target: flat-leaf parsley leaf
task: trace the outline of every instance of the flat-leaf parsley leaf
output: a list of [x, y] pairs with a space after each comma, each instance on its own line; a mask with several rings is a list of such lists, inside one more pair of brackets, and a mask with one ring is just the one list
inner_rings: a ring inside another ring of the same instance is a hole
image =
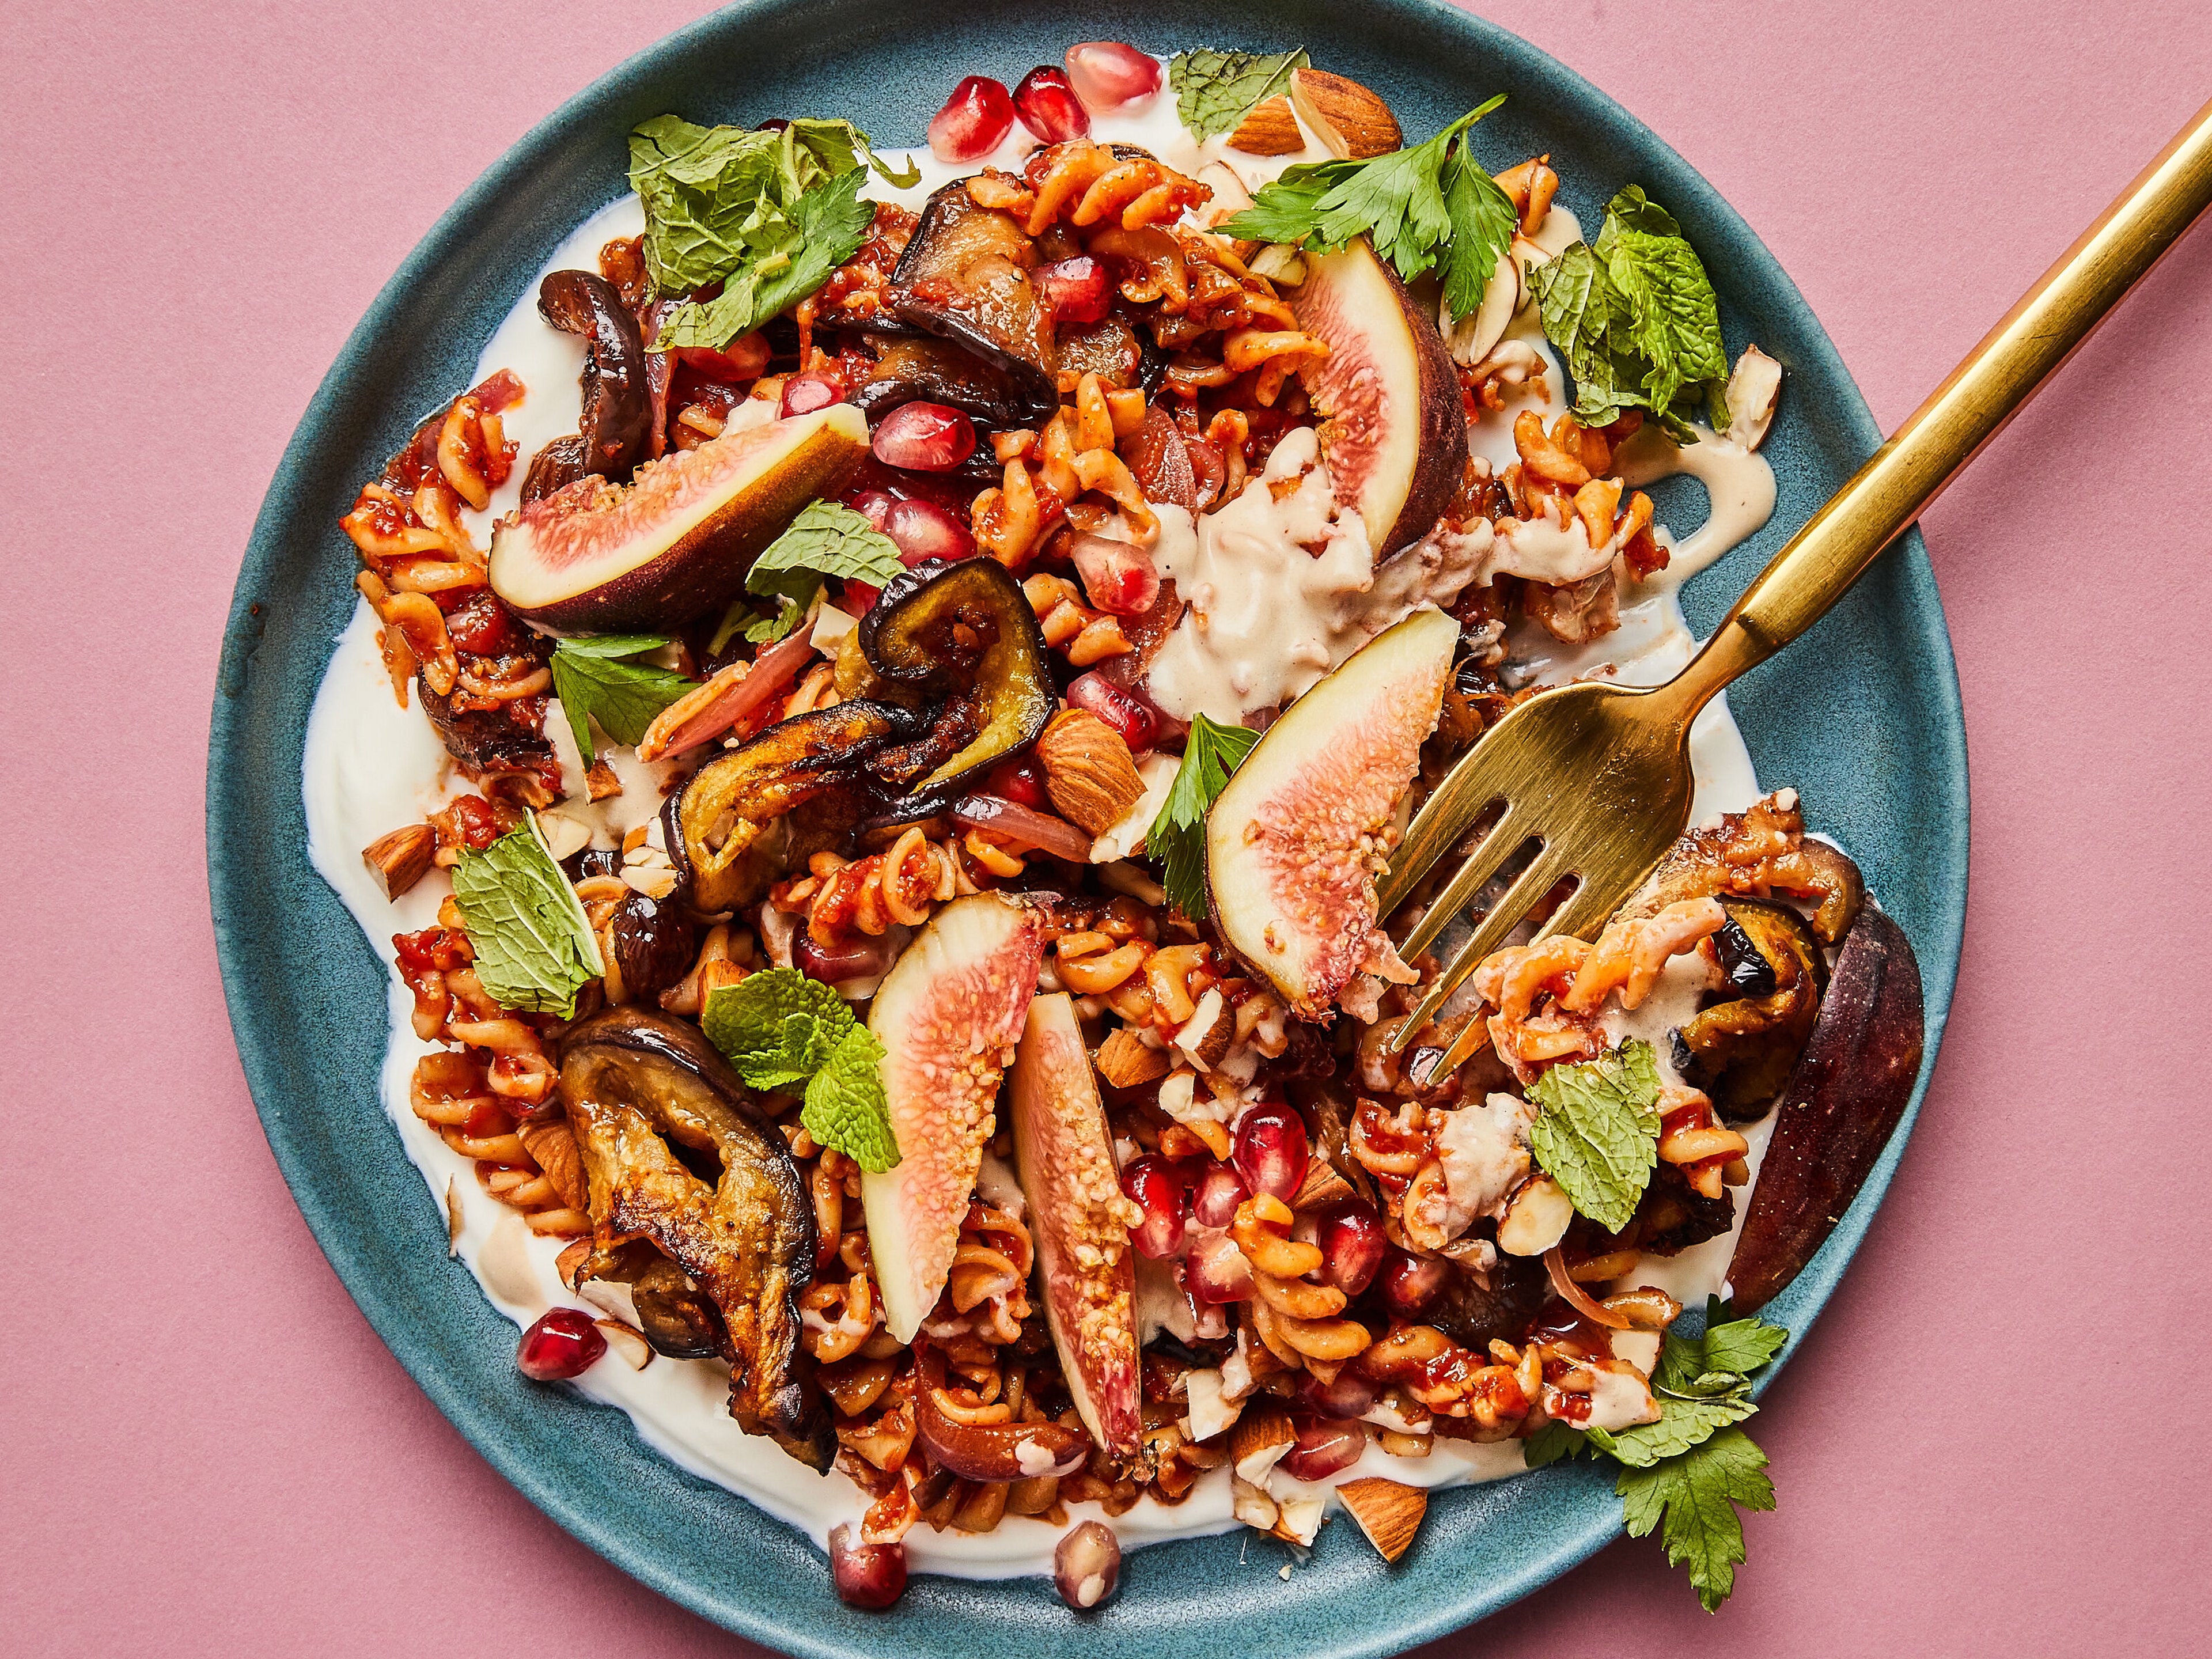
[[1172, 902], [1190, 920], [1200, 920], [1206, 915], [1207, 900], [1205, 836], [1206, 813], [1259, 738], [1259, 734], [1243, 726], [1219, 725], [1200, 713], [1193, 721], [1175, 781], [1145, 836], [1146, 850], [1164, 865], [1164, 884]]

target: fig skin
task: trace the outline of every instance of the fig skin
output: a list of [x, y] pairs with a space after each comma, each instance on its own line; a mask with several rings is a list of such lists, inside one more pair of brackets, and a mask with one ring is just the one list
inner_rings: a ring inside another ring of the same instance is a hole
[[642, 466], [627, 490], [588, 476], [523, 506], [494, 528], [489, 575], [494, 591], [531, 624], [551, 632], [669, 633], [740, 596], [753, 559], [816, 497], [834, 498], [869, 454], [866, 421], [854, 406], [840, 403], [805, 416], [734, 430], [699, 447]]
[[1727, 1278], [1738, 1314], [1748, 1314], [1773, 1299], [1812, 1258], [1848, 1208], [1899, 1122], [1917, 1079], [1923, 1049], [1923, 1003], [1917, 962], [1903, 931], [1885, 914], [1869, 904], [1844, 938], [1817, 1022], [1784, 1096]]
[[1360, 512], [1377, 563], [1425, 537], [1443, 514], [1463, 481], [1469, 455], [1467, 417], [1454, 363], [1428, 308], [1417, 305], [1396, 275], [1362, 236], [1335, 253], [1304, 256], [1309, 274], [1291, 303], [1299, 326], [1328, 343], [1330, 356], [1303, 374], [1314, 406], [1328, 416], [1319, 429], [1322, 447], [1338, 501]]

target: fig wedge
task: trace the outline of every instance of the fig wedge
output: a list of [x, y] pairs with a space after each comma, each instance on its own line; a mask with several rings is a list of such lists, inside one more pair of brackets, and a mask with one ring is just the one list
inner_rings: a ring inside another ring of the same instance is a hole
[[1739, 1314], [1752, 1312], [1773, 1298], [1812, 1258], [1850, 1206], [1902, 1117], [1918, 1073], [1923, 1047], [1923, 995], [1916, 957], [1901, 928], [1888, 915], [1868, 904], [1846, 934], [1809, 1041], [1785, 1090], [1727, 1279]]
[[[811, 1280], [817, 1241], [811, 1202], [779, 1134], [746, 1087], [695, 1028], [656, 1014], [623, 1007], [607, 1011], [573, 1026], [562, 1041], [559, 1085], [584, 1166], [595, 1246], [603, 1253], [629, 1239], [647, 1239], [704, 1290], [720, 1315], [719, 1350], [732, 1368], [730, 1413], [748, 1433], [768, 1433], [797, 1460], [826, 1473], [835, 1451], [835, 1440], [802, 1345], [797, 1298]], [[678, 1153], [678, 1147], [720, 1168], [711, 1187]]]
[[752, 559], [817, 496], [833, 496], [868, 454], [866, 420], [856, 408], [842, 403], [810, 414], [732, 430], [711, 441], [641, 465], [626, 488], [597, 477], [583, 477], [524, 506], [494, 526], [489, 577], [494, 591], [527, 621], [554, 631], [668, 632], [739, 596]]
[[1304, 256], [1307, 275], [1291, 302], [1299, 326], [1328, 343], [1329, 357], [1303, 374], [1313, 405], [1327, 417], [1318, 430], [1336, 500], [1361, 515], [1376, 563], [1429, 534], [1463, 481], [1469, 453], [1467, 419], [1454, 364], [1433, 319], [1362, 236], [1335, 253]]
[[1376, 636], [1292, 703], [1246, 757], [1208, 813], [1206, 835], [1212, 907], [1222, 939], [1273, 986], [1298, 1016], [1318, 1022], [1356, 975], [1371, 971], [1407, 981], [1412, 977], [1376, 927], [1376, 876], [1383, 833], [1418, 767], [1420, 746], [1437, 724], [1458, 639], [1457, 623], [1444, 612], [1425, 607]]
[[1042, 962], [1042, 933], [1033, 915], [994, 895], [981, 893], [956, 900], [937, 912], [886, 975], [870, 1006], [869, 1029], [887, 1050], [882, 1070], [889, 1115], [901, 1157], [890, 1171], [863, 1174], [862, 1198], [886, 1328], [897, 1341], [910, 1342], [935, 1305], [946, 1283], [988, 1141], [996, 1130], [995, 1102], [1005, 1068], [1019, 1038]]
[[1113, 1143], [1073, 1002], [1063, 992], [1032, 1000], [1012, 1076], [1012, 1122], [1018, 1170], [1028, 1202], [1047, 1318], [1073, 1403], [1094, 1440], [1111, 1453], [1133, 1455], [1139, 1446], [1139, 1357], [1133, 1312], [1134, 1264]]

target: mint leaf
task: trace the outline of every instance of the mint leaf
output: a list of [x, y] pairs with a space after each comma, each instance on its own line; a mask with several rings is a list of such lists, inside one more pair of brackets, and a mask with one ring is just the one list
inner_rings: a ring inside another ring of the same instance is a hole
[[711, 994], [701, 1018], [702, 1031], [749, 1086], [768, 1091], [787, 1091], [821, 1068], [857, 1022], [836, 990], [793, 969], [776, 968], [750, 975], [735, 985], [719, 988]]
[[1594, 244], [1577, 243], [1531, 275], [1546, 334], [1563, 354], [1577, 385], [1576, 417], [1587, 425], [1607, 424], [1628, 407], [1647, 409], [1680, 443], [1693, 441], [1686, 411], [1703, 400], [1722, 409], [1728, 368], [1714, 289], [1701, 262], [1671, 216], [1632, 185], [1613, 198]]
[[769, 1092], [791, 1093], [803, 1085], [802, 1123], [817, 1143], [842, 1152], [872, 1173], [889, 1170], [900, 1160], [878, 1066], [885, 1052], [834, 989], [789, 968], [764, 970], [711, 994], [702, 1016], [702, 1030], [749, 1086]]
[[847, 1033], [806, 1085], [800, 1121], [817, 1142], [845, 1153], [867, 1172], [880, 1173], [896, 1166], [902, 1158], [889, 1115], [880, 1065], [887, 1051], [866, 1027], [856, 1025]]
[[1511, 240], [1516, 220], [1510, 199], [1468, 152], [1465, 136], [1472, 125], [1504, 102], [1502, 94], [1486, 102], [1422, 143], [1364, 161], [1340, 160], [1294, 166], [1256, 192], [1252, 204], [1218, 228], [1233, 237], [1291, 244], [1316, 252], [1338, 250], [1362, 234], [1369, 236], [1376, 252], [1410, 283], [1442, 263], [1447, 295], [1457, 315], [1473, 310]]
[[897, 545], [863, 515], [848, 506], [817, 499], [796, 515], [788, 527], [757, 557], [746, 579], [749, 590], [760, 594], [782, 594], [790, 589], [767, 579], [781, 571], [860, 580], [881, 586], [905, 571]]
[[1558, 1181], [1577, 1211], [1613, 1232], [1627, 1226], [1656, 1165], [1660, 1086], [1653, 1049], [1646, 1041], [1633, 1038], [1593, 1060], [1551, 1066], [1528, 1088], [1528, 1097], [1544, 1109], [1530, 1129], [1531, 1146], [1538, 1164]]
[[550, 854], [532, 817], [525, 826], [499, 837], [481, 852], [464, 849], [452, 873], [454, 900], [473, 948], [477, 975], [488, 993], [507, 1010], [573, 1017], [577, 991], [603, 975], [597, 940], [573, 889]]
[[1164, 884], [1171, 902], [1192, 921], [1201, 920], [1207, 911], [1204, 818], [1235, 770], [1259, 739], [1259, 734], [1243, 726], [1219, 725], [1201, 714], [1194, 716], [1174, 784], [1145, 836], [1146, 852], [1163, 862]]
[[1287, 94], [1292, 69], [1310, 67], [1310, 58], [1303, 48], [1272, 56], [1200, 48], [1172, 56], [1166, 73], [1183, 126], [1199, 141], [1233, 131], [1250, 111], [1273, 96]]
[[695, 687], [695, 683], [658, 665], [629, 660], [666, 647], [672, 641], [660, 636], [602, 636], [558, 641], [550, 664], [555, 693], [573, 731], [579, 750], [587, 765], [597, 757], [591, 728], [593, 719], [611, 739], [632, 745], [641, 740], [655, 716]]
[[1735, 1567], [1747, 1559], [1738, 1508], [1770, 1512], [1776, 1505], [1765, 1455], [1741, 1429], [1729, 1425], [1683, 1455], [1645, 1468], [1625, 1469], [1616, 1483], [1628, 1534], [1642, 1538], [1661, 1526], [1670, 1565], [1684, 1565], [1706, 1612], [1715, 1612], [1733, 1591]]
[[653, 349], [697, 345], [719, 349], [814, 293], [860, 246], [873, 220], [873, 206], [857, 195], [866, 173], [858, 168], [804, 192], [783, 212], [763, 205], [747, 220], [744, 233], [751, 240], [742, 259], [721, 275], [722, 293], [712, 301], [688, 301], [666, 319], [657, 334]]

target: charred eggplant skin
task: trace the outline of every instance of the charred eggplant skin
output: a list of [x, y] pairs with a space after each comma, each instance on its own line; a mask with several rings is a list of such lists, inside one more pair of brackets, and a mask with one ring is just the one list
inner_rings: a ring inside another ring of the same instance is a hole
[[[663, 807], [664, 837], [678, 873], [679, 894], [694, 910], [711, 914], [757, 902], [778, 869], [838, 841], [867, 813], [868, 761], [889, 743], [920, 732], [920, 717], [889, 704], [856, 699], [784, 720], [702, 767]], [[780, 821], [788, 825], [778, 836], [769, 834]]]
[[581, 382], [582, 408], [580, 431], [586, 471], [618, 482], [625, 481], [648, 453], [653, 414], [646, 355], [637, 321], [611, 283], [594, 274], [568, 269], [550, 273], [539, 286], [539, 313], [550, 325], [589, 341]]
[[931, 770], [909, 785], [916, 803], [945, 804], [973, 786], [991, 768], [1032, 744], [1056, 709], [1057, 697], [1036, 617], [1014, 576], [994, 558], [976, 557], [953, 562], [931, 561], [893, 580], [860, 623], [858, 641], [870, 667], [884, 679], [944, 698], [935, 724], [958, 732], [958, 748], [945, 757], [930, 756]]
[[1673, 1034], [1674, 1065], [1685, 1081], [1707, 1092], [1724, 1120], [1738, 1123], [1762, 1117], [1787, 1082], [1811, 1035], [1828, 977], [1825, 953], [1811, 926], [1795, 909], [1771, 901], [1730, 897], [1721, 901], [1729, 920], [1713, 939], [1725, 987], [1723, 999], [1703, 1009]]
[[906, 322], [974, 352], [1006, 375], [1028, 419], [1045, 419], [1059, 406], [1053, 317], [1029, 277], [1039, 258], [1034, 243], [1009, 215], [977, 205], [961, 179], [936, 191], [892, 273], [885, 296], [891, 313]]
[[1917, 1079], [1923, 1049], [1923, 1002], [1917, 961], [1902, 929], [1884, 913], [1867, 904], [1845, 936], [1813, 1034], [1785, 1091], [1728, 1274], [1738, 1312], [1746, 1314], [1771, 1302], [1811, 1259], [1855, 1198], [1901, 1118]]
[[[750, 1432], [767, 1432], [798, 1460], [826, 1473], [836, 1450], [828, 1413], [812, 1382], [811, 1358], [801, 1343], [798, 1299], [811, 1280], [817, 1242], [811, 1200], [777, 1130], [734, 1073], [695, 1029], [657, 1014], [617, 1007], [572, 1026], [561, 1042], [560, 1088], [585, 1165], [595, 1241], [603, 1250], [627, 1239], [647, 1238], [704, 1288], [720, 1316], [723, 1357], [732, 1367], [731, 1414]], [[714, 1156], [722, 1166], [712, 1191], [674, 1153], [671, 1142]]]
[[1005, 373], [992, 363], [951, 341], [925, 335], [883, 338], [873, 374], [856, 388], [851, 399], [872, 422], [908, 401], [925, 400], [956, 408], [992, 426], [1014, 427], [1035, 416], [1034, 398], [1018, 389]]

